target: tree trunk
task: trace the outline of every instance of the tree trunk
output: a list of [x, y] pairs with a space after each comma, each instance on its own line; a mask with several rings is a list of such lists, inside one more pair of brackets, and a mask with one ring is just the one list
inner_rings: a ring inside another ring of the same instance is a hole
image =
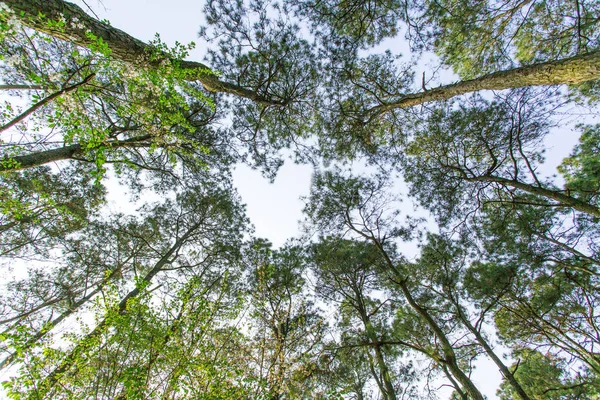
[[395, 390], [391, 381], [391, 377], [386, 363], [381, 350], [381, 345], [377, 344], [374, 347], [375, 351], [375, 355], [380, 371], [386, 391], [386, 398], [389, 400], [396, 400]]
[[477, 341], [483, 348], [488, 355], [495, 363], [505, 378], [515, 390], [522, 400], [532, 400], [518, 382], [508, 368], [495, 353], [482, 335], [480, 331], [475, 328], [465, 313], [461, 305], [452, 298], [452, 302], [457, 310], [458, 316], [468, 330], [475, 336]]
[[2, 126], [0, 128], [0, 133], [14, 126], [22, 121], [39, 109], [50, 103], [55, 99], [61, 96], [66, 93], [76, 90], [81, 87], [87, 84], [95, 77], [95, 73], [93, 73], [84, 78], [82, 81], [64, 88], [48, 96], [31, 106], [26, 110]]
[[[162, 57], [156, 57], [156, 48], [141, 41], [118, 29], [89, 16], [77, 5], [60, 0], [2, 0], [13, 12], [23, 25], [65, 41], [87, 48], [96, 44], [94, 37], [102, 40], [111, 51], [111, 56], [118, 60], [128, 63], [135, 67], [151, 67], [160, 65], [165, 61], [169, 62], [173, 61], [166, 54]], [[258, 103], [275, 105], [280, 103], [270, 101], [252, 90], [238, 85], [222, 81], [204, 64], [192, 61], [180, 61], [179, 66], [188, 73], [188, 79], [201, 82], [207, 90], [215, 92], [223, 92], [250, 99]], [[67, 22], [63, 28], [46, 23], [50, 21], [58, 21], [63, 19]]]
[[458, 365], [454, 350], [450, 342], [441, 328], [432, 317], [427, 310], [422, 307], [416, 302], [404, 280], [397, 282], [406, 299], [409, 304], [425, 321], [432, 330], [440, 342], [444, 359], [442, 360], [457, 380], [474, 400], [484, 400], [484, 397], [471, 380], [462, 370]]
[[558, 191], [548, 189], [541, 187], [535, 186], [522, 182], [513, 179], [509, 179], [491, 175], [485, 175], [480, 177], [466, 178], [467, 181], [482, 182], [495, 182], [507, 186], [520, 189], [531, 194], [538, 195], [556, 201], [560, 204], [590, 215], [600, 218], [600, 209], [593, 205], [571, 196], [566, 195]]
[[473, 400], [485, 400], [484, 397], [469, 377], [462, 370], [458, 365], [455, 353], [451, 343], [444, 332], [435, 320], [426, 309], [420, 306], [413, 297], [407, 284], [406, 279], [391, 259], [378, 239], [373, 236], [368, 235], [358, 229], [350, 222], [349, 227], [357, 233], [362, 236], [373, 242], [380, 252], [393, 275], [396, 279], [394, 281], [399, 287], [408, 303], [415, 312], [421, 317], [434, 333], [440, 342], [443, 355], [443, 359], [436, 359], [436, 361], [443, 363], [457, 380], [469, 394]]
[[4, 84], [0, 85], [0, 90], [42, 90], [46, 89], [43, 86], [39, 85], [16, 84], [15, 84]]
[[0, 165], [0, 171], [3, 172], [22, 170], [39, 166], [49, 163], [57, 161], [70, 159], [78, 155], [83, 155], [82, 149], [80, 144], [74, 144], [68, 146], [42, 151], [21, 156], [9, 157], [4, 157]]
[[386, 263], [393, 275], [397, 280], [394, 281], [399, 287], [408, 303], [415, 312], [421, 317], [434, 333], [441, 345], [441, 349], [444, 356], [442, 360], [435, 360], [443, 363], [457, 380], [474, 400], [484, 400], [484, 397], [470, 378], [462, 370], [458, 365], [455, 353], [451, 343], [444, 332], [435, 320], [426, 309], [420, 306], [413, 297], [407, 284], [406, 279], [390, 258], [380, 242], [375, 237], [366, 235], [352, 226], [353, 230], [362, 235], [373, 242], [384, 258]]
[[[45, 324], [43, 328], [25, 342], [20, 349], [21, 353], [27, 351], [54, 328], [64, 320], [76, 312], [82, 306], [90, 300], [104, 288], [117, 274], [121, 273], [122, 267], [134, 257], [132, 255], [116, 268], [105, 278], [98, 283], [94, 289], [85, 296], [76, 302], [67, 310]], [[0, 370], [12, 364], [15, 360], [17, 353], [13, 353], [8, 355], [5, 359], [0, 362]]]
[[435, 88], [417, 93], [405, 95], [394, 101], [382, 104], [369, 109], [366, 114], [370, 119], [387, 112], [396, 109], [405, 108], [430, 102], [449, 99], [462, 94], [484, 90], [500, 90], [531, 86], [539, 86], [569, 84], [576, 84], [592, 80], [600, 79], [600, 50], [567, 58], [487, 74], [477, 78]]
[[[21, 156], [5, 157], [0, 161], [0, 172], [17, 171], [40, 166], [49, 163], [63, 160], [67, 160], [83, 156], [84, 152], [80, 144], [73, 144], [68, 146], [37, 152]], [[144, 135], [120, 141], [109, 142], [106, 147], [110, 149], [128, 147], [139, 147], [147, 143], [143, 143], [152, 137], [149, 135]]]
[[[123, 31], [101, 22], [89, 16], [79, 7], [73, 4], [59, 0], [3, 0], [24, 25], [55, 37], [87, 48], [95, 42], [87, 34], [88, 29], [95, 37], [102, 39], [110, 49], [113, 57], [136, 66], [144, 65], [148, 66], [157, 65], [166, 60], [172, 61], [167, 57], [150, 60], [149, 55], [156, 51], [153, 47], [129, 35]], [[373, 118], [390, 110], [409, 107], [433, 101], [445, 100], [466, 93], [483, 90], [500, 90], [528, 86], [567, 84], [575, 84], [591, 80], [600, 79], [600, 50], [585, 54], [548, 62], [491, 73], [478, 78], [403, 96], [397, 100], [374, 107], [365, 113], [368, 118]], [[262, 104], [281, 105], [280, 101], [272, 101], [245, 87], [222, 81], [204, 64], [191, 61], [182, 61], [179, 66], [189, 72], [188, 79], [200, 81], [207, 90], [227, 93], [247, 98]], [[67, 22], [64, 29], [48, 26], [47, 20], [59, 20], [62, 16]], [[44, 14], [45, 20], [38, 17], [39, 13]], [[74, 17], [77, 22], [72, 23]]]
[[[395, 400], [397, 399], [387, 364], [384, 358], [380, 342], [376, 334], [367, 312], [364, 307], [360, 307], [359, 313], [365, 329], [369, 341], [373, 346], [375, 353], [375, 357], [379, 373], [383, 381], [381, 384], [380, 389], [384, 398], [388, 400]], [[362, 301], [359, 303], [363, 304]]]

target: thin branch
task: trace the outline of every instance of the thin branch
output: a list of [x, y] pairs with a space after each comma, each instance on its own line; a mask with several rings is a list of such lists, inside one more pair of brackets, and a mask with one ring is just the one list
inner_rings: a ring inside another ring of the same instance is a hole
[[60, 96], [71, 91], [75, 90], [80, 87], [88, 83], [92, 79], [93, 79], [96, 73], [91, 73], [93, 74], [88, 75], [84, 80], [76, 84], [64, 88], [41, 100], [7, 123], [0, 128], [0, 133], [12, 127], [23, 120], [36, 111], [40, 108], [44, 106]]

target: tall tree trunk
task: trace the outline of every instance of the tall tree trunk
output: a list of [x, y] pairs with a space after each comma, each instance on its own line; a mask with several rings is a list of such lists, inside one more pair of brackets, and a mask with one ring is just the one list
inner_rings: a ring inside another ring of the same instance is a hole
[[[103, 23], [89, 16], [79, 6], [60, 0], [2, 0], [26, 26], [80, 46], [88, 47], [94, 43], [86, 33], [88, 30], [107, 44], [115, 58], [138, 66], [142, 64], [149, 66], [159, 64], [169, 57], [150, 60], [148, 56], [156, 50], [151, 46], [114, 27]], [[600, 51], [595, 51], [586, 54], [492, 73], [478, 78], [403, 96], [393, 101], [372, 108], [365, 113], [368, 118], [373, 118], [390, 110], [409, 107], [433, 101], [443, 100], [466, 93], [483, 90], [498, 90], [528, 86], [567, 84], [575, 84], [591, 80], [600, 79]], [[184, 61], [179, 65], [189, 72], [189, 80], [199, 80], [207, 90], [227, 93], [247, 98], [262, 104], [280, 105], [280, 102], [271, 101], [252, 90], [235, 84], [221, 81], [202, 62]], [[68, 21], [64, 30], [47, 25], [46, 20], [59, 20], [62, 16]], [[39, 13], [45, 15], [45, 20], [38, 17]], [[73, 18], [77, 18], [77, 24], [72, 23]]]
[[500, 90], [523, 87], [568, 84], [576, 84], [592, 80], [600, 79], [600, 50], [567, 58], [487, 74], [475, 79], [467, 80], [448, 85], [441, 86], [433, 89], [403, 96], [393, 101], [371, 108], [366, 114], [370, 119], [394, 109], [405, 108], [434, 101], [445, 100], [463, 94], [484, 90]]
[[[162, 57], [156, 57], [157, 49], [131, 36], [125, 32], [89, 16], [77, 5], [61, 0], [2, 0], [13, 12], [23, 25], [52, 36], [83, 47], [89, 47], [95, 44], [93, 37], [103, 40], [111, 51], [111, 56], [137, 67], [151, 67], [160, 65], [164, 61], [173, 61], [166, 54]], [[258, 103], [275, 105], [280, 103], [266, 99], [255, 91], [232, 83], [222, 81], [204, 64], [192, 61], [181, 61], [178, 66], [188, 72], [188, 79], [201, 82], [207, 90], [215, 92], [223, 92], [250, 99]], [[63, 19], [67, 21], [64, 27], [58, 27], [46, 22], [51, 21], [57, 21]]]
[[395, 390], [392, 383], [390, 373], [384, 358], [380, 343], [374, 346], [376, 360], [379, 366], [380, 372], [386, 391], [386, 396], [388, 400], [397, 400]]
[[556, 201], [560, 204], [590, 215], [600, 218], [600, 209], [593, 205], [577, 198], [563, 194], [559, 191], [548, 189], [518, 181], [517, 180], [504, 178], [492, 175], [486, 175], [470, 178], [466, 178], [467, 181], [476, 182], [492, 182], [499, 183], [503, 185], [522, 190], [529, 193], [547, 198]]
[[516, 379], [509, 369], [496, 354], [480, 332], [471, 322], [467, 316], [462, 306], [455, 299], [451, 299], [451, 301], [454, 305], [457, 311], [459, 318], [463, 324], [475, 337], [478, 343], [482, 346], [486, 353], [495, 363], [505, 378], [514, 389], [522, 400], [531, 400], [531, 399]]
[[[27, 351], [41, 339], [45, 336], [55, 327], [78, 310], [82, 306], [90, 300], [97, 294], [118, 274], [122, 274], [122, 267], [134, 257], [130, 256], [116, 268], [114, 268], [110, 274], [95, 285], [96, 287], [86, 295], [77, 301], [57, 317], [44, 324], [43, 328], [25, 342], [20, 349], [21, 353]], [[15, 360], [17, 353], [12, 353], [0, 362], [0, 370], [12, 364]]]
[[2, 172], [15, 171], [27, 169], [58, 161], [72, 159], [73, 157], [82, 156], [83, 154], [82, 148], [80, 144], [75, 144], [67, 146], [28, 154], [22, 156], [4, 157], [0, 163], [0, 171]]
[[412, 309], [420, 316], [433, 332], [440, 342], [443, 358], [437, 361], [443, 363], [473, 400], [484, 400], [484, 397], [470, 378], [462, 370], [458, 364], [453, 347], [443, 330], [431, 315], [428, 310], [420, 306], [414, 298], [407, 284], [407, 281], [393, 262], [377, 238], [365, 234], [355, 229], [357, 233], [361, 234], [373, 242], [383, 256], [388, 267], [396, 279], [394, 282], [398, 285], [405, 298]]
[[[0, 162], [0, 172], [16, 171], [36, 167], [49, 163], [64, 160], [73, 159], [77, 157], [84, 157], [83, 147], [79, 144], [73, 144], [68, 146], [32, 153], [26, 155], [10, 157], [4, 157]], [[119, 141], [115, 141], [107, 143], [107, 148], [115, 148], [132, 147], [149, 146], [149, 143], [144, 143], [152, 137], [149, 135], [145, 135]]]
[[483, 396], [473, 382], [462, 370], [458, 364], [454, 350], [446, 335], [441, 328], [429, 313], [429, 312], [418, 304], [412, 295], [404, 279], [396, 281], [409, 304], [425, 321], [432, 330], [440, 342], [442, 351], [444, 357], [441, 361], [445, 364], [456, 379], [470, 395], [475, 400], [484, 400]]
[[395, 390], [392, 383], [389, 369], [385, 360], [383, 354], [379, 340], [376, 336], [374, 329], [365, 310], [361, 310], [361, 317], [369, 340], [373, 345], [377, 365], [382, 381], [382, 393], [385, 399], [390, 400], [396, 400]]

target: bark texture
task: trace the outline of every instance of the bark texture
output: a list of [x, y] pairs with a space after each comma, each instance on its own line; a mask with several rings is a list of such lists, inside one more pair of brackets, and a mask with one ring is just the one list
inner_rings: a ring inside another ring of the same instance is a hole
[[[157, 51], [153, 46], [135, 38], [123, 31], [98, 20], [86, 14], [81, 8], [74, 4], [60, 0], [2, 0], [21, 22], [24, 26], [83, 47], [89, 47], [96, 44], [89, 33], [103, 40], [111, 51], [114, 58], [136, 66], [146, 66], [150, 67], [173, 61], [166, 54], [162, 57], [149, 57]], [[250, 99], [263, 104], [280, 104], [268, 100], [255, 91], [238, 85], [222, 81], [203, 63], [191, 61], [181, 61], [180, 67], [189, 72], [188, 79], [201, 82], [206, 89], [213, 92], [223, 92]], [[67, 25], [61, 29], [47, 23], [47, 21], [57, 21], [65, 19]]]
[[[90, 17], [79, 7], [71, 3], [60, 0], [2, 0], [26, 26], [55, 37], [87, 48], [94, 43], [88, 32], [101, 39], [107, 44], [115, 58], [137, 66], [143, 65], [152, 66], [169, 60], [168, 56], [152, 60], [148, 58], [156, 49], [121, 30]], [[365, 113], [369, 119], [395, 109], [405, 108], [429, 102], [443, 100], [466, 93], [483, 90], [500, 90], [527, 86], [575, 84], [591, 80], [600, 79], [600, 50], [560, 60], [552, 61], [491, 73], [475, 79], [463, 81], [408, 95], [372, 108]], [[279, 102], [270, 100], [254, 90], [231, 83], [222, 81], [204, 64], [192, 61], [182, 61], [180, 67], [189, 71], [189, 80], [199, 80], [208, 91], [227, 93], [247, 98], [262, 104], [283, 105]], [[67, 26], [63, 29], [50, 26], [45, 22], [49, 20], [61, 20], [64, 17]]]
[[49, 163], [62, 160], [71, 159], [79, 155], [84, 155], [80, 144], [74, 144], [67, 146], [43, 151], [21, 156], [9, 157], [5, 157], [2, 163], [0, 163], [0, 171], [2, 172], [22, 170], [35, 167]]
[[372, 118], [376, 116], [395, 109], [405, 108], [429, 102], [444, 100], [463, 94], [484, 90], [500, 90], [530, 86], [539, 86], [582, 83], [587, 81], [600, 79], [600, 51], [592, 52], [563, 59], [495, 72], [471, 80], [461, 81], [457, 83], [443, 86], [404, 96], [394, 101], [371, 108], [367, 114]]

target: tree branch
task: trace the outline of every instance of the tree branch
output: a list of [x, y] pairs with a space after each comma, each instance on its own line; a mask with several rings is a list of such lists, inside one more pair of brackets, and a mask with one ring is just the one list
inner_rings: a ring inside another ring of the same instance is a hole
[[64, 94], [74, 90], [88, 83], [95, 75], [95, 72], [89, 75], [82, 81], [73, 85], [64, 88], [44, 98], [1, 127], [0, 128], [0, 133], [12, 127], [26, 118], [40, 108], [54, 100], [56, 98]]
[[397, 109], [405, 108], [429, 102], [444, 100], [467, 93], [485, 90], [501, 90], [529, 86], [539, 86], [569, 84], [576, 84], [592, 80], [600, 79], [600, 52], [599, 50], [571, 57], [487, 74], [477, 78], [435, 88], [403, 96], [392, 102], [385, 103], [371, 108], [364, 113], [369, 121], [387, 112]]
[[[175, 62], [166, 54], [158, 52], [156, 48], [133, 37], [123, 31], [98, 20], [88, 15], [77, 5], [61, 0], [2, 0], [14, 12], [14, 16], [19, 19], [21, 23], [30, 28], [76, 45], [89, 48], [95, 45], [97, 40], [101, 39], [111, 51], [111, 56], [136, 67], [156, 67], [161, 65], [165, 62]], [[212, 92], [221, 92], [247, 98], [261, 104], [270, 105], [284, 105], [280, 102], [268, 99], [253, 90], [231, 83], [222, 81], [211, 71], [209, 67], [199, 62], [183, 60], [178, 63], [179, 68], [185, 71], [188, 80], [201, 82], [205, 89]], [[67, 21], [64, 27], [57, 27], [46, 22], [51, 21], [58, 21], [63, 19]], [[45, 16], [40, 19], [39, 15]]]

